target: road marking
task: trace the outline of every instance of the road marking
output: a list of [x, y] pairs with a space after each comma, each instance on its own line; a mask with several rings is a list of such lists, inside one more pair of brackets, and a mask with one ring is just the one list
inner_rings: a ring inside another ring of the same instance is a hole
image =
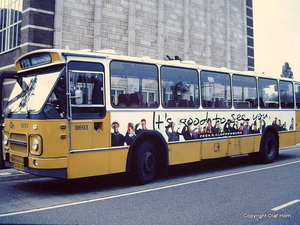
[[11, 173], [5, 172], [4, 173], [0, 173], [0, 177], [1, 176], [11, 175]]
[[297, 200], [294, 200], [284, 204], [271, 209], [273, 211], [277, 211], [284, 208], [294, 204], [300, 202], [300, 200], [299, 199], [295, 199]]
[[300, 163], [300, 160], [292, 162], [278, 165], [277, 165], [256, 169], [245, 171], [234, 173], [223, 175], [212, 177], [181, 183], [155, 188], [143, 190], [132, 192], [116, 195], [87, 200], [77, 202], [69, 203], [58, 205], [46, 207], [22, 211], [3, 214], [0, 214], [0, 217], [4, 217], [23, 214], [36, 212], [65, 207], [83, 204], [112, 199], [129, 196], [144, 193], [150, 192], [167, 189], [181, 186], [193, 184], [211, 180], [213, 180], [227, 177], [239, 175], [254, 172], [261, 171], [276, 168], [286, 166], [298, 163]]
[[292, 151], [299, 150], [299, 146], [296, 148], [286, 147], [279, 150], [281, 154], [282, 151], [283, 152]]

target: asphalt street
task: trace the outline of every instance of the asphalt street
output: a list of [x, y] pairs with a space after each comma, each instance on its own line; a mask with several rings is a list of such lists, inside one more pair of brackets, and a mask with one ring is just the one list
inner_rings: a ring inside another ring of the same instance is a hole
[[[300, 218], [300, 182], [299, 178], [300, 166], [300, 147], [281, 149], [278, 159], [273, 164], [253, 164], [247, 156], [236, 157], [228, 159], [209, 160], [194, 164], [172, 167], [168, 177], [161, 177], [150, 184], [139, 186], [133, 185], [127, 181], [127, 177], [123, 175], [106, 176], [73, 180], [61, 180], [49, 178], [40, 178], [25, 174], [20, 175], [19, 179], [11, 179], [0, 180], [0, 223], [18, 224], [22, 223], [29, 224], [299, 224]], [[0, 177], [8, 176], [14, 170], [1, 170]], [[32, 176], [24, 179], [20, 177]]]

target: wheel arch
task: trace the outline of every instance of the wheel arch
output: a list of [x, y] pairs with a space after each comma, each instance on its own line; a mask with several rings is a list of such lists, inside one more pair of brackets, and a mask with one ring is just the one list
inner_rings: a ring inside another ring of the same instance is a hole
[[148, 130], [140, 133], [134, 140], [128, 151], [126, 167], [126, 172], [131, 172], [132, 166], [133, 157], [140, 143], [146, 140], [150, 140], [157, 146], [158, 152], [158, 160], [159, 158], [158, 165], [158, 172], [165, 174], [169, 173], [168, 172], [169, 157], [168, 156], [168, 147], [166, 142], [162, 134], [157, 131]]

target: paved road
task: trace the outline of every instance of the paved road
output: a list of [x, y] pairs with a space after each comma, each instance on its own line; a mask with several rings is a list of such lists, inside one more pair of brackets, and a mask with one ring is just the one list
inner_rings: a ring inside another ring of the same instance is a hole
[[211, 160], [187, 166], [179, 166], [170, 168], [170, 176], [166, 178], [160, 178], [153, 183], [141, 186], [135, 186], [128, 183], [125, 175], [118, 175], [84, 179], [70, 181], [47, 178], [33, 178], [22, 180], [7, 181], [0, 182], [0, 223], [15, 223], [72, 224], [299, 224], [300, 218], [300, 147], [281, 150], [279, 158], [273, 163], [265, 165], [252, 164], [247, 156], [225, 159]]

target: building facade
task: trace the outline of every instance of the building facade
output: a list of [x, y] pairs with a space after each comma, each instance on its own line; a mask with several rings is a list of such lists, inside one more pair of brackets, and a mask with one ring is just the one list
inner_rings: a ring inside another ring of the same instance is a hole
[[253, 10], [252, 5], [252, 0], [175, 0], [171, 1], [163, 0], [51, 0], [44, 1], [35, 0], [5, 0], [0, 3], [1, 10], [0, 15], [0, 70], [14, 70], [14, 61], [23, 54], [40, 48], [57, 48], [77, 50], [84, 49], [98, 50], [103, 49], [113, 49], [122, 54], [136, 57], [148, 56], [155, 59], [166, 59], [168, 54], [172, 59], [176, 55], [185, 60], [192, 60], [202, 65], [218, 67], [224, 67], [237, 70], [254, 70]]

